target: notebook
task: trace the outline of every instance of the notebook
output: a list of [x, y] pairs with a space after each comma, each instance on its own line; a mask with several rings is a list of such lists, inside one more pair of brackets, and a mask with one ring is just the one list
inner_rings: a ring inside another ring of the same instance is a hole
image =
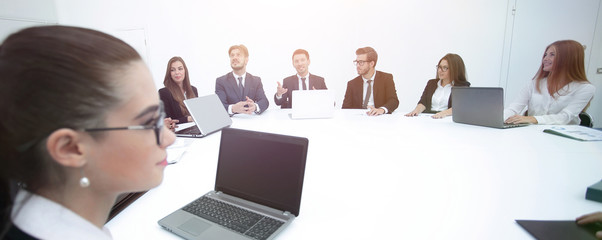
[[[299, 214], [308, 145], [308, 139], [306, 138], [251, 131], [232, 128], [222, 129], [215, 185], [214, 189], [196, 200], [170, 214], [158, 222], [163, 228], [186, 239], [272, 239], [291, 223]], [[247, 211], [255, 215], [241, 221], [236, 220], [230, 223], [225, 220], [226, 216], [214, 209], [224, 204], [235, 206], [233, 211], [237, 215]], [[201, 217], [190, 212], [201, 212]]]
[[557, 125], [543, 130], [543, 132], [552, 134], [572, 139], [582, 141], [602, 141], [602, 131], [596, 129], [578, 125]]
[[516, 220], [517, 223], [537, 239], [542, 240], [563, 240], [567, 239], [576, 240], [584, 240], [588, 239], [595, 240], [595, 232], [602, 230], [602, 224], [598, 223], [583, 225], [579, 225], [573, 220], [560, 221], [556, 220], [549, 221], [535, 220]]
[[332, 118], [334, 114], [335, 104], [335, 98], [333, 90], [312, 90], [306, 91], [294, 90], [292, 93], [292, 98], [294, 101], [292, 104], [292, 109], [291, 118], [294, 119], [322, 118]]
[[201, 138], [218, 131], [225, 127], [229, 127], [232, 123], [230, 116], [224, 108], [219, 98], [216, 94], [210, 94], [210, 95], [194, 98], [184, 100], [184, 103], [191, 115], [196, 125], [191, 126], [189, 127], [175, 132], [176, 136], [181, 137], [192, 137]]
[[452, 115], [453, 122], [497, 128], [508, 128], [515, 127], [526, 126], [529, 124], [505, 124], [503, 115], [504, 107], [504, 99], [503, 88], [497, 87], [453, 87], [451, 95], [452, 99], [452, 106], [453, 110]]

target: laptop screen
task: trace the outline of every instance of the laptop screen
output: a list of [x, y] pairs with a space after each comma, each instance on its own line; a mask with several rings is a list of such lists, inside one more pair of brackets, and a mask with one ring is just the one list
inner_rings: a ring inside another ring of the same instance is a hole
[[303, 138], [230, 128], [222, 130], [216, 179], [215, 191], [219, 191], [263, 205], [291, 213], [298, 217], [299, 212], [307, 152], [308, 144], [308, 138]]

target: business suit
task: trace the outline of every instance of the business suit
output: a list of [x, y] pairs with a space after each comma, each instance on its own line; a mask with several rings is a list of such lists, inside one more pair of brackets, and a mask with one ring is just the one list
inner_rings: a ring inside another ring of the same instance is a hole
[[[283, 88], [288, 89], [288, 91], [282, 95], [283, 96], [279, 99], [276, 97], [277, 93], [274, 96], [274, 100], [276, 105], [281, 106], [281, 108], [291, 108], [292, 104], [292, 92], [295, 90], [299, 90], [299, 79], [297, 75], [293, 75], [288, 77], [283, 80]], [[306, 82], [307, 86], [307, 90], [320, 89], [327, 89], [325, 83], [324, 78], [316, 75], [309, 74], [308, 78], [308, 82]]]
[[[389, 114], [393, 112], [398, 107], [399, 103], [392, 74], [379, 71], [375, 71], [375, 75], [373, 80], [373, 94], [375, 108], [385, 107], [388, 111]], [[365, 95], [363, 91], [364, 82], [362, 76], [358, 76], [348, 82], [342, 108], [345, 109], [361, 109]]]
[[[179, 104], [175, 99], [169, 90], [169, 89], [165, 88], [161, 88], [159, 91], [160, 99], [163, 101], [166, 114], [166, 117], [170, 117], [170, 118], [179, 120], [179, 123], [184, 123], [188, 122], [188, 117], [183, 114]], [[196, 87], [192, 86], [191, 86], [194, 93], [195, 97], [198, 97], [198, 92]]]
[[[438, 86], [438, 79], [432, 79], [427, 82], [427, 84], [418, 103], [419, 104], [423, 104], [426, 108], [424, 112], [425, 113], [436, 113], [436, 111], [431, 111], [432, 105], [432, 97], [434, 93]], [[452, 108], [452, 99], [451, 94], [448, 101], [448, 108]], [[470, 82], [466, 82], [466, 84], [456, 84], [453, 86], [470, 86]]]
[[255, 102], [258, 106], [260, 111], [258, 115], [268, 108], [269, 104], [264, 92], [260, 77], [254, 76], [246, 72], [244, 83], [244, 91], [242, 95], [239, 93], [238, 80], [236, 80], [232, 72], [231, 72], [216, 79], [216, 86], [215, 91], [227, 111], [229, 105], [239, 103], [237, 102], [245, 101], [247, 96]]

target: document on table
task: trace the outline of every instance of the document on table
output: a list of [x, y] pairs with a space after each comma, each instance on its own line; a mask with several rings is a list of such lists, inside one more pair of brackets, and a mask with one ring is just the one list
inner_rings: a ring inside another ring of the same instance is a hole
[[188, 150], [188, 146], [195, 140], [191, 138], [176, 138], [175, 142], [167, 148], [167, 160], [168, 164], [173, 164], [178, 162], [186, 152]]
[[544, 130], [544, 132], [573, 139], [583, 141], [602, 141], [602, 131], [595, 129], [582, 126], [570, 125], [565, 126], [554, 126], [550, 128]]

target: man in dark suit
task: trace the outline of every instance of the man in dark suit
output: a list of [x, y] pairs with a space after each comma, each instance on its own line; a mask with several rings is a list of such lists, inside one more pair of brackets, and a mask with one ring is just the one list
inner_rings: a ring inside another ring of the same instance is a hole
[[215, 91], [229, 114], [236, 114], [240, 113], [251, 114], [260, 114], [268, 108], [269, 104], [264, 92], [260, 77], [254, 76], [246, 72], [246, 66], [248, 62], [248, 50], [243, 44], [230, 47], [229, 52], [230, 61], [233, 71], [222, 76], [216, 79], [216, 87]]
[[297, 74], [284, 79], [282, 84], [278, 81], [277, 91], [275, 94], [274, 99], [275, 103], [283, 108], [291, 108], [292, 104], [292, 91], [297, 90], [306, 90], [327, 89], [325, 82], [323, 77], [317, 76], [309, 73], [308, 67], [310, 63], [309, 55], [307, 51], [302, 49], [297, 49], [293, 54], [292, 58], [293, 64], [297, 72]]
[[380, 114], [391, 113], [398, 107], [399, 103], [392, 74], [374, 70], [377, 62], [378, 55], [374, 49], [370, 47], [358, 48], [356, 54], [357, 56], [354, 62], [356, 66], [359, 76], [353, 79], [348, 82], [342, 108], [345, 109], [349, 108], [356, 109], [368, 109], [367, 114], [371, 116], [382, 115]]

